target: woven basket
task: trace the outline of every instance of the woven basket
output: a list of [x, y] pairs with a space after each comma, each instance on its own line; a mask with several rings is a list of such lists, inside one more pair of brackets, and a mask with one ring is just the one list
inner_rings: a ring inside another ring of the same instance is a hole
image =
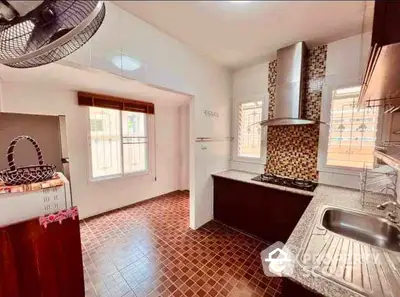
[[[44, 164], [43, 160], [42, 153], [39, 146], [36, 141], [32, 138], [28, 136], [18, 136], [12, 140], [8, 148], [7, 155], [7, 159], [9, 164], [9, 168], [4, 170], [0, 171], [0, 179], [3, 180], [6, 185], [15, 185], [28, 184], [48, 180], [52, 178], [55, 172], [56, 167], [54, 165], [50, 165]], [[38, 165], [34, 165], [23, 167], [16, 167], [14, 157], [14, 150], [17, 143], [23, 139], [29, 140], [34, 146], [36, 150], [38, 159]]]

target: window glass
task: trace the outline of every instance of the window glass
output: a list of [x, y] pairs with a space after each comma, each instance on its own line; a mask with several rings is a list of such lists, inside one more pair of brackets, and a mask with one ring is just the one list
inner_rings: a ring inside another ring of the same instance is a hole
[[89, 118], [90, 116], [90, 141], [92, 178], [97, 179], [104, 177], [127, 174], [146, 171], [148, 168], [148, 148], [147, 125], [147, 115], [142, 113], [122, 111], [112, 109], [102, 108], [90, 107]]
[[90, 146], [91, 154], [92, 176], [93, 178], [104, 177], [121, 174], [121, 140], [120, 117], [120, 111], [111, 109], [90, 107]]
[[147, 170], [147, 152], [148, 142], [146, 122], [146, 114], [133, 112], [122, 112], [123, 143], [123, 151], [124, 169], [124, 173], [130, 173]]
[[358, 108], [358, 98], [361, 87], [353, 87], [334, 90], [331, 108], [331, 117], [327, 158], [327, 165], [354, 168], [364, 168], [362, 167], [372, 168], [374, 163], [374, 155], [379, 113], [379, 107], [366, 107]]
[[238, 151], [237, 153], [239, 157], [254, 158], [261, 158], [261, 133], [262, 129], [259, 123], [262, 117], [262, 101], [261, 101], [248, 102], [239, 104], [238, 119]]

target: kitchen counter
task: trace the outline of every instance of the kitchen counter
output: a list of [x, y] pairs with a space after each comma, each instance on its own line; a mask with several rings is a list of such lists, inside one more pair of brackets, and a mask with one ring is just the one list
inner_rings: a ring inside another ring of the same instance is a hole
[[252, 173], [243, 171], [235, 170], [226, 170], [228, 171], [218, 172], [211, 175], [214, 176], [230, 179], [248, 183], [262, 186], [280, 190], [288, 192], [292, 192], [297, 194], [309, 196], [314, 196], [314, 192], [306, 191], [288, 187], [273, 184], [262, 182], [257, 181], [253, 181], [252, 178], [254, 178], [260, 175], [261, 174]]
[[[386, 211], [377, 210], [376, 206], [384, 201], [382, 195], [376, 195], [365, 202], [364, 208], [361, 204], [359, 191], [323, 185], [319, 185], [315, 191], [315, 194], [286, 243], [286, 247], [296, 256], [300, 256], [301, 249], [304, 243], [308, 240], [308, 235], [310, 230], [314, 225], [314, 221], [318, 218], [320, 207], [327, 206], [327, 205], [342, 208], [352, 209], [378, 215], [384, 215]], [[334, 297], [365, 296], [350, 289], [344, 287], [337, 283], [318, 275], [313, 275], [305, 272], [300, 263], [296, 260], [293, 272], [288, 275], [284, 269], [283, 275], [309, 289], [325, 296]]]
[[[223, 171], [212, 175], [215, 176], [281, 190], [309, 196], [314, 196], [306, 209], [286, 242], [286, 246], [292, 253], [295, 257], [300, 255], [303, 245], [308, 239], [308, 235], [316, 220], [322, 207], [327, 206], [350, 209], [383, 216], [387, 211], [377, 210], [375, 206], [385, 201], [382, 195], [369, 195], [368, 201], [362, 207], [359, 191], [348, 189], [324, 185], [319, 185], [314, 192], [309, 192], [271, 184], [250, 180], [260, 174], [234, 170]], [[284, 270], [282, 275], [310, 290], [328, 297], [336, 297], [365, 296], [361, 294], [325, 278], [321, 276], [305, 272], [302, 265], [296, 260], [293, 271], [289, 274]]]

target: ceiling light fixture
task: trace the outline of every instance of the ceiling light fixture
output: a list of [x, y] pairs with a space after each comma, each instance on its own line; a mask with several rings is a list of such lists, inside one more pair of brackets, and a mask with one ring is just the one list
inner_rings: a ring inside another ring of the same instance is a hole
[[235, 3], [244, 3], [253, 2], [251, 1], [241, 1], [237, 0], [239, 1], [230, 1], [228, 2]]
[[118, 68], [127, 71], [133, 71], [138, 69], [142, 66], [141, 65], [140, 61], [125, 55], [121, 55], [117, 56], [114, 56], [112, 59], [112, 63]]

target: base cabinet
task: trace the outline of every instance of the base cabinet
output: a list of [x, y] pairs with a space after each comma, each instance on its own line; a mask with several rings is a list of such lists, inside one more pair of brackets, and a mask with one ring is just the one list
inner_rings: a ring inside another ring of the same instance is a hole
[[238, 229], [261, 238], [271, 243], [278, 241], [286, 242], [309, 203], [312, 197], [275, 189], [264, 186], [247, 183], [220, 177], [214, 177], [214, 218], [221, 222]]
[[302, 286], [294, 282], [287, 278], [284, 278], [283, 281], [282, 293], [281, 296], [284, 297], [292, 297], [296, 296], [307, 297], [322, 297], [322, 295], [313, 292], [308, 290]]

